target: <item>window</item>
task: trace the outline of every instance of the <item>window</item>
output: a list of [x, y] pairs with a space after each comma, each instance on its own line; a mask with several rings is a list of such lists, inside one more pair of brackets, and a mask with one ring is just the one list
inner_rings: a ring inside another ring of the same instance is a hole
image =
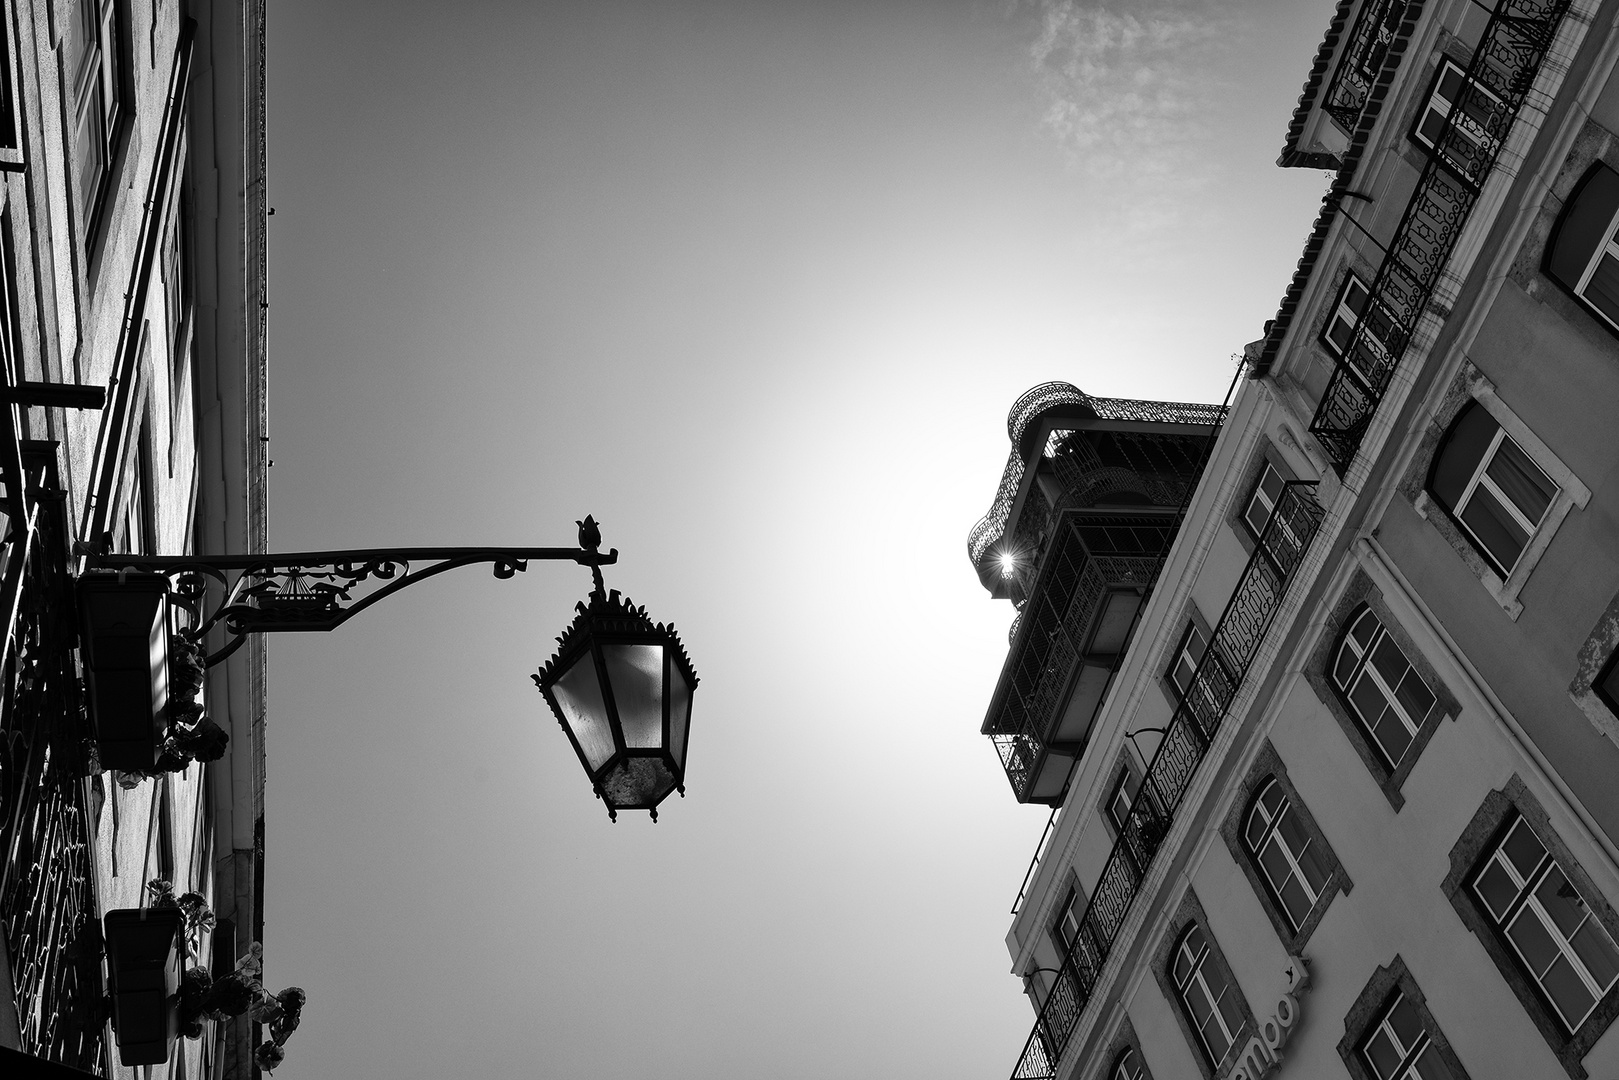
[[1422, 680], [1374, 612], [1368, 607], [1351, 623], [1338, 650], [1333, 670], [1333, 679], [1389, 770], [1398, 768], [1437, 703], [1435, 695]]
[[1499, 934], [1503, 936], [1570, 1033], [1576, 1032], [1619, 978], [1619, 949], [1522, 816], [1516, 818], [1490, 851], [1470, 886]]
[[1128, 767], [1122, 770], [1108, 798], [1105, 809], [1106, 815], [1113, 826], [1116, 835], [1124, 832], [1130, 816], [1130, 811], [1138, 786]]
[[1189, 624], [1176, 650], [1168, 673], [1168, 677], [1176, 692], [1177, 701], [1185, 696], [1191, 688], [1193, 677], [1207, 647], [1207, 636], [1194, 619]]
[[1433, 1039], [1415, 1008], [1403, 993], [1398, 993], [1361, 1047], [1360, 1051], [1373, 1076], [1380, 1080], [1450, 1080], [1453, 1076], [1435, 1047]]
[[71, 68], [75, 136], [79, 173], [79, 197], [85, 237], [91, 237], [99, 230], [98, 212], [109, 180], [116, 144], [125, 110], [126, 89], [118, 0], [78, 0], [65, 28], [71, 45], [67, 52]]
[[1076, 885], [1071, 886], [1058, 910], [1053, 931], [1065, 957], [1071, 952], [1081, 933], [1081, 921], [1083, 914], [1083, 897]]
[[[192, 306], [191, 254], [189, 241], [187, 184], [183, 181], [175, 187], [175, 194], [171, 203], [162, 256], [161, 271], [164, 289], [169, 345], [177, 350], [181, 345], [180, 338]], [[184, 147], [179, 152], [180, 160], [184, 159]]]
[[1255, 539], [1261, 537], [1275, 512], [1285, 488], [1285, 480], [1275, 466], [1266, 461], [1243, 513], [1243, 519]]
[[1126, 1048], [1118, 1057], [1112, 1069], [1108, 1075], [1108, 1080], [1143, 1080], [1144, 1075], [1140, 1055], [1132, 1048]]
[[1561, 488], [1540, 468], [1485, 408], [1473, 401], [1458, 416], [1436, 455], [1429, 485], [1432, 496], [1451, 513], [1476, 548], [1503, 578], [1509, 576]]
[[1619, 650], [1616, 650], [1592, 686], [1592, 688], [1605, 705], [1617, 715], [1619, 715]]
[[[1500, 141], [1494, 131], [1509, 114], [1500, 98], [1482, 85], [1467, 78], [1463, 69], [1446, 59], [1441, 64], [1426, 104], [1418, 118], [1412, 137], [1420, 144], [1431, 150], [1439, 151], [1447, 162], [1470, 178], [1478, 178], [1483, 163], [1495, 153]], [[1456, 112], [1453, 130], [1446, 132], [1447, 119], [1460, 98], [1462, 107]]]
[[[1388, 342], [1393, 340], [1396, 328], [1393, 320], [1382, 303], [1372, 303], [1368, 286], [1353, 272], [1346, 274], [1332, 313], [1322, 330], [1321, 341], [1332, 355], [1345, 361], [1368, 385], [1380, 385], [1392, 366]], [[1365, 326], [1358, 341], [1354, 341], [1355, 329], [1364, 322]]]
[[1501, 975], [1500, 984], [1481, 982], [1475, 994], [1481, 1015], [1510, 1010], [1514, 998], [1571, 1080], [1582, 1080], [1587, 1074], [1583, 1062], [1619, 1016], [1619, 917], [1554, 827], [1544, 807], [1518, 775], [1512, 775], [1500, 790], [1489, 792], [1450, 850], [1448, 870], [1439, 888]]
[[1197, 1033], [1201, 1047], [1211, 1064], [1218, 1065], [1235, 1042], [1244, 1025], [1238, 995], [1222, 965], [1211, 962], [1211, 952], [1208, 940], [1200, 925], [1194, 922], [1181, 938], [1173, 958], [1172, 977], [1180, 999]]
[[1610, 330], [1619, 330], [1619, 238], [1614, 235], [1619, 226], [1619, 173], [1600, 162], [1593, 166], [1570, 195], [1547, 249], [1545, 267], [1547, 274], [1585, 303]]
[[1244, 844], [1257, 863], [1273, 896], [1296, 932], [1302, 928], [1308, 915], [1325, 889], [1330, 872], [1327, 862], [1279, 783], [1272, 777], [1252, 802], [1243, 831]]

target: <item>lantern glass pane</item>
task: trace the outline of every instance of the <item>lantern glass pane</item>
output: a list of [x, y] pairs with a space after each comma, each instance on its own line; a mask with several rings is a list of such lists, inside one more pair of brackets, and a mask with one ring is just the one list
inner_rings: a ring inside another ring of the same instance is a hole
[[670, 742], [669, 749], [678, 767], [683, 769], [691, 698], [691, 689], [679, 663], [672, 663], [670, 685]]
[[612, 756], [616, 748], [591, 651], [585, 650], [580, 653], [566, 672], [553, 684], [552, 692], [570, 729], [584, 754], [591, 770], [599, 769]]
[[658, 645], [605, 644], [601, 647], [627, 747], [656, 749], [662, 747], [663, 647]]

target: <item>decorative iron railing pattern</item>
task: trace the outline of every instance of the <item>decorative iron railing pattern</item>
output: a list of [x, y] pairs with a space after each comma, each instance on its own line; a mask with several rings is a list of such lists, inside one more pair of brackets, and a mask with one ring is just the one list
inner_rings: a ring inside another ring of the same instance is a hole
[[1145, 780], [1130, 807], [1126, 825], [1114, 845], [1014, 1072], [1013, 1080], [1049, 1080], [1076, 1027], [1139, 888], [1200, 765], [1229, 710], [1288, 587], [1325, 514], [1312, 495], [1312, 482], [1292, 482], [1286, 487], [1211, 636], [1211, 640], [1147, 770]]
[[1502, 148], [1569, 4], [1569, 0], [1502, 0], [1490, 17], [1436, 145], [1423, 170], [1372, 283], [1367, 307], [1331, 376], [1309, 430], [1321, 441], [1339, 475], [1345, 474], [1428, 303], [1480, 191]]
[[0, 838], [5, 856], [0, 872], [0, 913], [11, 963], [23, 1048], [27, 1053], [102, 1075], [107, 1073], [100, 967], [101, 944], [90, 860], [91, 836], [81, 782], [91, 769], [87, 751], [91, 734], [83, 708], [73, 657], [75, 635], [61, 501], [47, 496], [35, 511], [36, 528], [25, 565], [13, 647], [3, 669], [4, 700], [0, 704]]
[[1026, 465], [1021, 449], [1023, 438], [1030, 425], [1050, 409], [1078, 406], [1090, 410], [1098, 419], [1207, 426], [1217, 425], [1223, 415], [1222, 408], [1216, 405], [1092, 397], [1066, 382], [1057, 381], [1036, 385], [1017, 399], [1008, 415], [1008, 433], [1012, 446], [992, 507], [968, 533], [968, 556], [976, 568], [989, 547], [1004, 534]]
[[1407, 0], [1365, 0], [1323, 99], [1322, 109], [1347, 133], [1353, 133], [1362, 110], [1407, 8]]

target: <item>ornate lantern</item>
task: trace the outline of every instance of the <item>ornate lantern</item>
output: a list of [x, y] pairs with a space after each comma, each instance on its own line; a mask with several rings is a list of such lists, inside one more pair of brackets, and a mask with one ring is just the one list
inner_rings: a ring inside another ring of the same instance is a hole
[[606, 595], [598, 585], [588, 604], [578, 603], [576, 619], [558, 639], [557, 652], [533, 678], [569, 738], [597, 793], [615, 821], [619, 809], [646, 809], [656, 821], [656, 807], [674, 789], [684, 794], [684, 769], [692, 698], [698, 679], [672, 625], [653, 624], [643, 610], [620, 598], [617, 589]]

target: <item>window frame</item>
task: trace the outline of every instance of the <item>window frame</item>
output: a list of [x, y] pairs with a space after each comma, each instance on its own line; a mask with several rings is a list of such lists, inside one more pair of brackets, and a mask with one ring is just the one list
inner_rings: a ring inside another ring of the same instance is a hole
[[[1139, 782], [1126, 763], [1118, 772], [1116, 779], [1110, 787], [1103, 809], [1104, 816], [1116, 836], [1123, 832], [1128, 823], [1129, 811], [1139, 790]], [[1121, 796], [1123, 797], [1122, 815], [1116, 815], [1115, 811], [1119, 809]]]
[[[1184, 694], [1174, 676], [1174, 671], [1179, 663], [1188, 641], [1194, 633], [1204, 641], [1202, 654], [1206, 654], [1212, 639], [1212, 630], [1194, 602], [1188, 601], [1182, 618], [1183, 628], [1159, 666], [1159, 684], [1170, 707], [1171, 715], [1180, 707]], [[1196, 662], [1192, 666], [1195, 673]]]
[[1469, 1076], [1443, 1031], [1427, 1008], [1426, 999], [1400, 955], [1396, 954], [1389, 963], [1376, 969], [1352, 1005], [1344, 1020], [1344, 1034], [1335, 1048], [1353, 1080], [1381, 1080], [1364, 1053], [1364, 1049], [1403, 999], [1420, 1023], [1427, 1040], [1423, 1049], [1424, 1054], [1431, 1049], [1439, 1058], [1453, 1080], [1469, 1080]]
[[[1170, 664], [1164, 673], [1174, 692], [1174, 703], [1178, 706], [1191, 689], [1193, 677], [1209, 646], [1208, 634], [1201, 627], [1198, 620], [1188, 620], [1186, 628], [1182, 633], [1172, 655]], [[1184, 662], [1187, 668], [1186, 682], [1183, 686], [1177, 675]], [[1189, 646], [1195, 637], [1198, 642], [1194, 655]]]
[[[1255, 480], [1248, 490], [1248, 494], [1243, 502], [1239, 517], [1256, 545], [1275, 516], [1277, 509], [1290, 478], [1267, 457], [1262, 464]], [[1251, 519], [1251, 511], [1254, 503], [1263, 498], [1267, 504], [1263, 523], [1256, 530]], [[1273, 474], [1279, 486], [1278, 494], [1273, 501], [1265, 492], [1265, 479]]]
[[[1395, 812], [1399, 812], [1404, 803], [1403, 786], [1445, 718], [1453, 719], [1461, 712], [1458, 700], [1428, 660], [1425, 650], [1406, 632], [1403, 621], [1395, 616], [1364, 568], [1358, 568], [1331, 611], [1303, 674], [1318, 698], [1334, 719]], [[1365, 726], [1332, 677], [1341, 639], [1365, 606], [1370, 608], [1430, 691], [1438, 698], [1438, 707], [1431, 712], [1397, 767], [1391, 770], [1365, 733]]]
[[[1377, 1080], [1423, 1080], [1419, 1065], [1431, 1053], [1438, 1054], [1432, 1035], [1420, 1018], [1416, 1016], [1417, 1032], [1406, 1047], [1406, 1037], [1395, 1022], [1394, 1013], [1402, 1008], [1414, 1014], [1411, 999], [1397, 990], [1387, 1004], [1381, 1018], [1362, 1039], [1359, 1051], [1364, 1062]], [[1396, 1052], [1397, 1063], [1385, 1077], [1373, 1057], [1370, 1047], [1381, 1035]]]
[[1449, 853], [1450, 867], [1440, 888], [1468, 930], [1473, 934], [1571, 1080], [1585, 1080], [1584, 1058], [1619, 1016], [1619, 982], [1610, 988], [1573, 1033], [1548, 1003], [1543, 990], [1526, 969], [1471, 886], [1486, 861], [1507, 829], [1519, 818], [1527, 822], [1551, 862], [1561, 871], [1610, 939], [1619, 944], [1619, 915], [1608, 896], [1593, 882], [1538, 798], [1532, 793], [1519, 775], [1513, 774], [1501, 789], [1488, 793]]
[[[1422, 677], [1421, 673], [1399, 641], [1388, 629], [1388, 625], [1369, 604], [1364, 604], [1347, 620], [1331, 655], [1329, 668], [1332, 685], [1359, 724], [1363, 735], [1377, 754], [1389, 773], [1394, 773], [1417, 747], [1417, 740], [1440, 705], [1438, 696]], [[1380, 719], [1391, 709], [1409, 738], [1398, 758], [1393, 757], [1371, 720], [1365, 716], [1354, 697], [1366, 678], [1371, 679], [1386, 707]], [[1433, 700], [1421, 717], [1410, 717], [1408, 708], [1400, 699], [1397, 687], [1389, 687], [1387, 676], [1373, 661], [1375, 656], [1386, 644], [1398, 651], [1406, 669], [1398, 684], [1403, 687], [1407, 678], [1415, 677]], [[1360, 646], [1355, 633], [1369, 618], [1378, 624], [1366, 645]], [[1339, 678], [1345, 652], [1354, 652], [1347, 678]]]
[[1205, 1080], [1215, 1080], [1219, 1062], [1212, 1063], [1174, 979], [1172, 969], [1178, 948], [1194, 923], [1201, 929], [1209, 948], [1205, 962], [1215, 966], [1227, 982], [1234, 1006], [1242, 1021], [1232, 1046], [1227, 1051], [1228, 1059], [1233, 1050], [1239, 1051], [1259, 1028], [1250, 1005], [1225, 957], [1207, 916], [1193, 889], [1188, 887], [1156, 946], [1151, 963], [1151, 969], [1165, 1000], [1172, 1003], [1170, 1010], [1191, 1050], [1191, 1056]]
[[[1459, 162], [1443, 151], [1422, 132], [1429, 115], [1438, 115], [1442, 126], [1457, 101], [1443, 97], [1443, 84], [1448, 73], [1455, 72], [1460, 83], [1459, 90], [1464, 91], [1469, 83], [1487, 97], [1497, 109], [1504, 108], [1504, 102], [1494, 91], [1476, 80], [1468, 78], [1466, 66], [1447, 56], [1442, 56], [1415, 113], [1409, 135], [1412, 141], [1427, 153], [1437, 157], [1467, 183], [1475, 183], [1469, 175], [1468, 162]], [[1459, 123], [1455, 129], [1481, 153], [1496, 153], [1501, 138], [1488, 134], [1475, 119], [1464, 112], [1460, 118], [1468, 123]]]
[[[1225, 1008], [1227, 995], [1240, 992], [1230, 971], [1214, 961], [1208, 931], [1195, 920], [1181, 932], [1172, 956], [1171, 976], [1181, 1008], [1187, 1013], [1199, 1047], [1210, 1064], [1218, 1068], [1239, 1044], [1246, 1028], [1239, 1015], [1234, 1027]], [[1216, 1022], [1225, 1043], [1217, 1054], [1203, 1023], [1197, 1021], [1197, 1010], [1192, 999], [1193, 992], [1200, 993], [1208, 1010], [1208, 1020]], [[1179, 973], [1183, 960], [1187, 966], [1184, 979]]]
[[[77, 50], [67, 50], [63, 97], [74, 162], [73, 180], [74, 208], [81, 222], [81, 249], [92, 262], [108, 222], [123, 163], [135, 105], [132, 66], [130, 8], [126, 0], [78, 0], [67, 19], [77, 23], [93, 5], [91, 25], [79, 25], [65, 31], [74, 38]], [[92, 121], [96, 128], [94, 144], [101, 165], [92, 185], [85, 182], [84, 127]]]
[[[1471, 898], [1478, 904], [1498, 936], [1506, 944], [1571, 1036], [1595, 1011], [1605, 997], [1619, 986], [1619, 949], [1577, 887], [1568, 878], [1531, 825], [1521, 814], [1512, 814], [1491, 843], [1468, 883]], [[1555, 956], [1547, 970], [1559, 959], [1565, 960], [1593, 1001], [1576, 1020], [1569, 1017], [1548, 988], [1543, 973], [1537, 974], [1519, 939], [1512, 934], [1512, 928], [1528, 914], [1553, 943]], [[1587, 912], [1574, 933], [1565, 933], [1555, 917], [1546, 910], [1540, 891], [1556, 872]], [[1571, 938], [1592, 921], [1614, 954], [1614, 971], [1606, 986], [1601, 986]], [[1481, 882], [1493, 869], [1500, 869], [1514, 893], [1501, 913], [1496, 912]], [[1506, 849], [1522, 832], [1532, 838], [1542, 853], [1526, 876]]]
[[1153, 1080], [1153, 1074], [1128, 1012], [1120, 1010], [1120, 1025], [1108, 1044], [1103, 1059], [1110, 1062], [1109, 1070], [1104, 1074], [1107, 1080], [1116, 1080], [1118, 1070], [1124, 1063], [1128, 1055], [1133, 1055], [1136, 1069], [1133, 1080]]
[[1143, 1080], [1146, 1076], [1140, 1053], [1133, 1047], [1125, 1047], [1115, 1055], [1107, 1075], [1108, 1080]]
[[[1560, 487], [1507, 432], [1500, 424], [1496, 422], [1496, 429], [1453, 507], [1445, 507], [1456, 524], [1469, 538], [1480, 553], [1503, 579], [1508, 578], [1527, 550], [1530, 541], [1546, 517], [1561, 491]], [[1508, 445], [1553, 486], [1539, 514], [1532, 520], [1490, 473], [1491, 468]], [[1523, 547], [1512, 557], [1510, 565], [1504, 561], [1504, 553], [1494, 551], [1465, 516], [1481, 488], [1498, 504], [1524, 533]], [[1450, 425], [1435, 460], [1435, 470], [1463, 417], [1472, 415], [1472, 409], [1464, 409]], [[1489, 412], [1475, 405], [1485, 417]]]
[[1068, 956], [1083, 930], [1083, 919], [1088, 901], [1076, 877], [1071, 874], [1069, 885], [1063, 899], [1054, 910], [1050, 924], [1050, 935], [1059, 955], [1059, 961]]
[[[1242, 822], [1242, 836], [1244, 847], [1259, 869], [1273, 899], [1296, 930], [1304, 925], [1328, 888], [1332, 871], [1327, 867], [1317, 867], [1320, 883], [1311, 883], [1305, 859], [1309, 854], [1312, 864], [1319, 855], [1317, 838], [1306, 831], [1302, 847], [1295, 852], [1282, 825], [1290, 820], [1296, 825], [1301, 825], [1301, 818], [1292, 800], [1274, 777], [1268, 777], [1249, 801]], [[1288, 885], [1296, 879], [1309, 900], [1303, 911], [1296, 913], [1289, 907], [1285, 894]], [[1287, 868], [1286, 878], [1278, 884], [1265, 858], [1266, 852], [1273, 847], [1280, 853]], [[1274, 812], [1267, 803], [1274, 794], [1278, 804]], [[1254, 835], [1257, 824], [1259, 836], [1256, 841]]]
[[1591, 194], [1596, 181], [1605, 180], [1610, 190], [1619, 186], [1619, 168], [1599, 158], [1592, 162], [1564, 199], [1562, 207], [1548, 235], [1541, 258], [1540, 271], [1567, 295], [1608, 334], [1619, 335], [1619, 314], [1605, 311], [1584, 293], [1603, 258], [1610, 255], [1619, 260], [1619, 198], [1614, 198], [1601, 227], [1593, 234], [1598, 238], [1571, 281], [1565, 274], [1567, 267], [1559, 268], [1559, 254], [1568, 245], [1578, 245], [1581, 238], [1567, 231], [1577, 222], [1589, 225], [1582, 218], [1594, 210], [1586, 201], [1589, 197], [1600, 206], [1601, 201]]
[[[1590, 490], [1500, 398], [1493, 383], [1466, 359], [1444, 398], [1446, 403], [1432, 420], [1426, 454], [1416, 454], [1399, 488], [1413, 493], [1413, 508], [1434, 526], [1464, 561], [1509, 617], [1515, 620], [1523, 610], [1518, 597], [1570, 510], [1587, 506]], [[1508, 575], [1502, 576], [1478, 549], [1470, 534], [1462, 531], [1451, 512], [1430, 490], [1443, 446], [1465, 408], [1475, 402], [1486, 411], [1528, 457], [1559, 489]]]
[[1619, 624], [1619, 593], [1609, 602], [1578, 651], [1576, 673], [1568, 688], [1569, 697], [1596, 730], [1615, 744], [1619, 746], [1619, 685], [1610, 690], [1605, 683], [1619, 674]]
[[[1364, 385], [1371, 386], [1381, 373], [1369, 370], [1348, 353], [1348, 346], [1354, 342], [1356, 329], [1368, 321], [1368, 312], [1380, 311], [1386, 327], [1380, 331], [1374, 322], [1361, 337], [1362, 342], [1370, 340], [1381, 355], [1373, 358], [1386, 369], [1392, 367], [1391, 352], [1387, 339], [1387, 330], [1398, 330], [1395, 321], [1371, 294], [1371, 279], [1364, 279], [1354, 269], [1347, 269], [1318, 335], [1320, 344], [1340, 366], [1348, 368], [1351, 374]], [[1348, 298], [1352, 289], [1358, 289], [1363, 295], [1361, 310], [1356, 311]], [[1342, 347], [1332, 338], [1334, 328], [1340, 325], [1346, 326], [1347, 334]]]
[[[1262, 740], [1219, 830], [1235, 863], [1247, 879], [1287, 955], [1300, 955], [1338, 894], [1348, 894], [1354, 887], [1332, 846], [1292, 782], [1285, 764], [1269, 738]], [[1271, 783], [1279, 787], [1313, 846], [1317, 846], [1327, 873], [1324, 883], [1302, 922], [1297, 925], [1280, 902], [1266, 873], [1247, 844], [1244, 829], [1251, 807]]]
[[1578, 281], [1570, 289], [1579, 300], [1611, 329], [1619, 332], [1619, 320], [1601, 309], [1594, 301], [1584, 294], [1604, 256], [1610, 256], [1619, 262], [1619, 211], [1616, 211]]

